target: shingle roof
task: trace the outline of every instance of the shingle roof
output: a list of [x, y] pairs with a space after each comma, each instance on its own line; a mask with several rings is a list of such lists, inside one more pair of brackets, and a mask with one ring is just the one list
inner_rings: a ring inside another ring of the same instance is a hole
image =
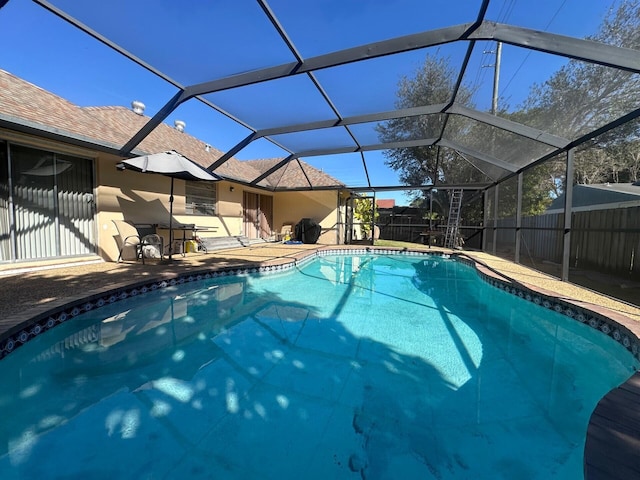
[[395, 199], [376, 199], [376, 203], [378, 208], [388, 209], [391, 208], [395, 207]]
[[[137, 114], [127, 108], [120, 106], [94, 107], [79, 107], [58, 96], [5, 71], [0, 68], [0, 119], [13, 124], [25, 125], [40, 130], [117, 150], [145, 125], [149, 117]], [[169, 150], [176, 150], [206, 168], [224, 154], [213, 146], [206, 152], [206, 143], [188, 134], [162, 123], [142, 141], [136, 150], [136, 154], [153, 153]], [[313, 187], [327, 187], [344, 186], [341, 182], [301, 161], [292, 161], [283, 169], [272, 174], [257, 184], [268, 189], [283, 188], [309, 188], [309, 181]], [[283, 159], [241, 161], [232, 157], [214, 171], [226, 179], [247, 183], [251, 182]]]
[[[341, 182], [318, 169], [301, 161], [296, 160], [292, 160], [283, 167], [266, 177], [269, 184], [277, 188], [298, 188], [321, 187], [344, 186]], [[262, 174], [267, 172], [283, 160], [279, 158], [271, 159], [252, 160], [246, 162]]]

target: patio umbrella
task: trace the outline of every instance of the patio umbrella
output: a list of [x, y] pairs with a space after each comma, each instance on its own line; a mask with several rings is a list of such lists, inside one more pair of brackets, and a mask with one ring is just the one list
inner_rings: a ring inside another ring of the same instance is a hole
[[173, 239], [173, 224], [172, 220], [173, 204], [174, 179], [212, 181], [218, 181], [222, 179], [176, 151], [172, 150], [154, 154], [136, 157], [124, 160], [116, 166], [120, 170], [129, 169], [144, 173], [152, 173], [165, 175], [171, 178], [170, 196], [169, 201], [170, 205], [169, 212], [169, 260], [172, 261]]

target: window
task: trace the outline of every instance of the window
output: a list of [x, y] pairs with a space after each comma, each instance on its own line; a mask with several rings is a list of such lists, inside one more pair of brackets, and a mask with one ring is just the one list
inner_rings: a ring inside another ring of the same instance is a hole
[[216, 215], [217, 190], [217, 184], [213, 182], [186, 181], [186, 200], [185, 213], [193, 215]]

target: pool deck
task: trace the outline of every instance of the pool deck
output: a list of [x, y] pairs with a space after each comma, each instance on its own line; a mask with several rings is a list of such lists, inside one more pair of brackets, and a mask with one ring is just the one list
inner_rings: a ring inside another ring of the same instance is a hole
[[[178, 276], [234, 267], [250, 267], [288, 264], [325, 248], [367, 248], [358, 246], [332, 247], [313, 245], [260, 244], [255, 246], [225, 250], [204, 254], [176, 255], [172, 263], [148, 260], [146, 266], [139, 262], [114, 263], [101, 261], [98, 257], [72, 263], [53, 262], [43, 268], [43, 264], [1, 267], [0, 272], [0, 342], [50, 313], [72, 303], [154, 280], [168, 280]], [[640, 373], [636, 373], [627, 383], [613, 390], [600, 401], [592, 415], [588, 430], [585, 451], [585, 479], [619, 479], [640, 478]], [[545, 274], [482, 252], [464, 251], [458, 253], [475, 262], [479, 270], [488, 276], [594, 312], [611, 319], [640, 339], [640, 308], [610, 298], [575, 285], [560, 281]], [[434, 247], [427, 251], [435, 253], [455, 253], [449, 250]], [[416, 245], [416, 250], [428, 249]]]

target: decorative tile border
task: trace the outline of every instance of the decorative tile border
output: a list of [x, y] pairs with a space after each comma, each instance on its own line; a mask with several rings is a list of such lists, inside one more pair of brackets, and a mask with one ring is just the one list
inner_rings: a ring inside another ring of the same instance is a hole
[[181, 284], [197, 281], [241, 275], [268, 275], [287, 272], [303, 266], [317, 258], [332, 255], [363, 255], [367, 254], [382, 255], [435, 256], [447, 259], [451, 258], [474, 268], [482, 280], [497, 288], [586, 324], [613, 338], [640, 360], [640, 339], [625, 327], [605, 316], [558, 299], [544, 295], [520, 286], [516, 288], [509, 282], [489, 275], [481, 271], [475, 261], [463, 255], [400, 249], [366, 247], [362, 248], [346, 248], [326, 247], [311, 252], [299, 258], [292, 258], [286, 263], [266, 265], [253, 265], [219, 268], [193, 273], [189, 273], [168, 279], [150, 281], [116, 289], [68, 303], [29, 320], [13, 333], [0, 340], [0, 360], [4, 357], [40, 334], [82, 313], [138, 295]]
[[81, 314], [128, 298], [169, 287], [191, 282], [233, 276], [256, 274], [265, 275], [284, 272], [291, 270], [295, 267], [295, 261], [285, 264], [277, 265], [230, 267], [220, 268], [194, 273], [187, 273], [170, 279], [154, 280], [130, 286], [117, 288], [79, 300], [73, 301], [53, 309], [26, 322], [15, 333], [11, 334], [0, 340], [0, 360], [13, 351], [40, 334], [64, 322]]
[[466, 256], [456, 255], [457, 260], [474, 268], [481, 279], [492, 286], [549, 310], [551, 310], [587, 325], [614, 339], [630, 352], [640, 362], [640, 340], [636, 335], [623, 325], [606, 316], [558, 298], [544, 294], [517, 284], [491, 276], [479, 270], [476, 262]]

